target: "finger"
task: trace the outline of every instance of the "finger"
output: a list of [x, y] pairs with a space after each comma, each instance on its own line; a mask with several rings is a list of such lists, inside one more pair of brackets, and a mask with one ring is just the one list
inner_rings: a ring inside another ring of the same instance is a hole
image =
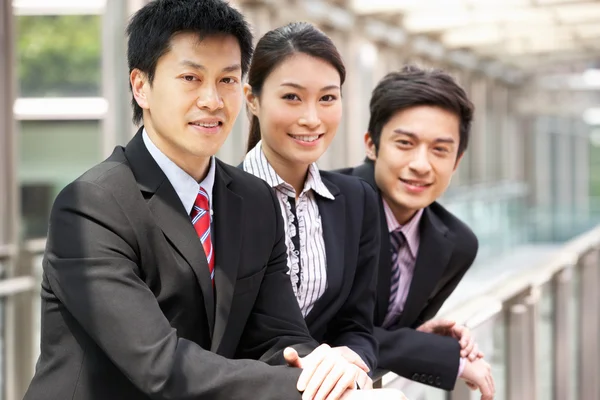
[[298, 380], [297, 385], [297, 389], [301, 392], [305, 391], [308, 383], [319, 366], [321, 364], [328, 354], [331, 354], [331, 349], [328, 345], [324, 344], [318, 347], [306, 357], [300, 359], [301, 368], [304, 368]]
[[472, 362], [476, 360], [477, 359], [477, 355], [479, 351], [478, 348], [478, 344], [476, 343], [475, 342], [469, 354], [469, 360]]
[[493, 391], [487, 379], [486, 375], [481, 381], [480, 385], [479, 383], [479, 388], [482, 395], [480, 400], [493, 400]]
[[356, 361], [352, 362], [352, 363], [358, 367], [366, 373], [367, 373], [371, 370], [370, 369], [366, 363], [358, 356], [356, 356]]
[[496, 390], [495, 387], [495, 383], [490, 371], [490, 374], [487, 375], [486, 378], [492, 390], [492, 395], [495, 395]]
[[460, 343], [461, 347], [461, 357], [465, 358], [470, 356], [473, 352], [473, 349], [476, 344], [475, 340], [472, 338], [467, 338], [466, 344], [463, 344], [465, 340], [461, 339]]
[[456, 326], [453, 330], [453, 335], [454, 333], [456, 339], [460, 341], [462, 349], [463, 348], [465, 348], [471, 339], [471, 335], [469, 329], [463, 326]]
[[324, 359], [313, 372], [307, 384], [302, 397], [303, 400], [316, 399], [319, 392], [323, 400], [323, 390], [326, 396], [329, 393], [344, 372], [344, 367], [349, 364], [340, 357], [337, 353], [334, 357], [333, 353], [332, 355]]
[[358, 384], [360, 389], [368, 389], [372, 388], [372, 381], [368, 375], [366, 373], [359, 371], [357, 377], [356, 376], [356, 381]]
[[283, 354], [288, 366], [293, 367], [302, 368], [301, 361], [301, 360], [297, 352], [294, 348], [289, 347], [285, 349]]
[[335, 400], [339, 399], [346, 390], [351, 389], [355, 387], [356, 377], [356, 370], [351, 365], [350, 368], [346, 368], [345, 372], [342, 376], [338, 381], [336, 385], [326, 398], [328, 400]]
[[350, 349], [344, 349], [347, 351], [341, 350], [341, 352], [342, 356], [349, 362], [355, 365], [364, 371], [368, 373], [370, 370], [368, 366], [357, 353]]

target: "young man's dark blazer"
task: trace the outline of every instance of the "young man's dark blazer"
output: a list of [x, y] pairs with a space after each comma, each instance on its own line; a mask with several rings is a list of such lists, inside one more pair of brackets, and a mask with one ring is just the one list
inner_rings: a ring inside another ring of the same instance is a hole
[[357, 353], [369, 366], [374, 372], [377, 355], [377, 343], [373, 335], [373, 314], [375, 303], [375, 289], [380, 240], [378, 225], [379, 217], [376, 194], [372, 187], [361, 180], [332, 172], [320, 171], [322, 181], [336, 199], [332, 200], [316, 196], [323, 229], [327, 264], [327, 289], [305, 319], [312, 337], [318, 341], [333, 346], [347, 346]]
[[263, 181], [217, 160], [213, 195], [215, 255], [215, 296], [212, 288], [206, 258], [186, 211], [173, 187], [145, 147], [140, 130], [126, 147], [117, 147], [110, 157], [67, 186], [57, 197], [51, 214], [48, 241], [43, 263], [41, 352], [34, 377], [25, 399], [174, 399], [264, 399], [301, 398], [295, 387], [301, 370], [284, 366], [270, 366], [260, 361], [231, 359], [258, 359], [274, 364], [283, 364], [282, 349], [293, 344], [301, 354], [306, 354], [318, 344], [310, 338], [289, 282], [283, 224], [277, 200]]
[[[381, 239], [375, 317], [375, 335], [379, 343], [379, 353], [378, 366], [410, 379], [447, 390], [454, 388], [459, 366], [460, 352], [459, 344], [456, 339], [415, 331], [421, 324], [434, 317], [445, 301], [456, 287], [473, 262], [478, 248], [478, 242], [474, 234], [467, 226], [436, 202], [425, 208], [420, 225], [420, 244], [414, 273], [402, 316], [390, 330], [382, 328], [389, 301], [391, 265], [389, 234], [382, 201], [379, 197]], [[358, 167], [341, 170], [339, 172], [360, 177], [377, 189], [374, 177], [374, 163], [367, 161]]]

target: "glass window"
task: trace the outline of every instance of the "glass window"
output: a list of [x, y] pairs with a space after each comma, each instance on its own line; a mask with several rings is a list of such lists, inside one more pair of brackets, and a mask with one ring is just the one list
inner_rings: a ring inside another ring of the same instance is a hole
[[18, 89], [19, 97], [92, 97], [99, 96], [101, 92], [101, 32], [102, 26], [101, 15], [21, 15], [16, 17]]
[[20, 147], [18, 170], [21, 195], [22, 235], [26, 239], [46, 236], [50, 208], [57, 194], [69, 183], [102, 159], [101, 145], [101, 126], [99, 121], [21, 121], [20, 126], [20, 133], [19, 137]]

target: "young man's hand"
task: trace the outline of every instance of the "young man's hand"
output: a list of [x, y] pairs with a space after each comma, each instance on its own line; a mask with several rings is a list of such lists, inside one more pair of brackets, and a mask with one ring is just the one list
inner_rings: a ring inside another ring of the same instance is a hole
[[365, 374], [365, 372], [342, 356], [341, 352], [333, 349], [326, 344], [322, 344], [315, 350], [305, 357], [299, 357], [298, 353], [292, 348], [286, 348], [284, 352], [284, 356], [289, 366], [303, 369], [297, 384], [297, 388], [302, 394], [302, 400], [336, 400], [341, 398], [347, 390], [352, 390], [356, 389], [357, 382], [362, 379], [360, 374]]
[[461, 348], [460, 356], [472, 362], [479, 358], [483, 358], [484, 354], [480, 351], [478, 346], [471, 334], [470, 330], [466, 327], [461, 325], [457, 325], [455, 321], [444, 319], [434, 319], [426, 322], [416, 329], [422, 332], [435, 334], [443, 336], [453, 337], [459, 341]]
[[481, 400], [493, 400], [495, 393], [495, 384], [491, 372], [491, 368], [489, 364], [482, 359], [479, 358], [472, 362], [467, 360], [462, 374], [460, 378], [464, 380], [469, 388], [473, 390], [479, 390], [481, 394]]

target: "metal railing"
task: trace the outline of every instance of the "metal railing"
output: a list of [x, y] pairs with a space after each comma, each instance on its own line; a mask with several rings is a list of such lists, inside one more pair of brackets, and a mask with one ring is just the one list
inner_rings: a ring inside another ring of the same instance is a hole
[[[486, 343], [496, 331], [500, 344], [484, 352], [492, 365], [496, 382], [498, 400], [595, 400], [600, 399], [600, 269], [600, 226], [567, 243], [549, 260], [544, 260], [538, 265], [524, 265], [521, 273], [500, 282], [485, 294], [470, 298], [461, 305], [444, 313], [441, 317], [452, 319], [469, 327], [480, 342]], [[432, 390], [403, 379], [392, 373], [386, 373], [381, 379], [382, 387], [396, 387], [405, 391], [411, 400], [438, 398], [453, 400], [465, 400], [474, 398], [474, 394], [461, 383], [457, 383], [455, 391], [446, 395], [430, 395]]]
[[[595, 400], [600, 399], [600, 293], [600, 226], [567, 243], [551, 260], [535, 265], [524, 265], [521, 273], [500, 282], [484, 294], [470, 298], [462, 304], [443, 313], [442, 317], [453, 319], [468, 326], [477, 338], [493, 368], [498, 390], [497, 400]], [[41, 277], [40, 258], [46, 245], [44, 240], [27, 241], [18, 251], [14, 246], [0, 247], [0, 263], [15, 262], [17, 275], [0, 281], [0, 298], [4, 306], [4, 391], [4, 400], [21, 399], [31, 378], [39, 347], [39, 285]], [[384, 373], [377, 382], [377, 386], [402, 389], [411, 400], [466, 400], [474, 397], [463, 383], [458, 383], [454, 392], [448, 394], [399, 377], [392, 373]], [[551, 332], [542, 338], [542, 330]]]

